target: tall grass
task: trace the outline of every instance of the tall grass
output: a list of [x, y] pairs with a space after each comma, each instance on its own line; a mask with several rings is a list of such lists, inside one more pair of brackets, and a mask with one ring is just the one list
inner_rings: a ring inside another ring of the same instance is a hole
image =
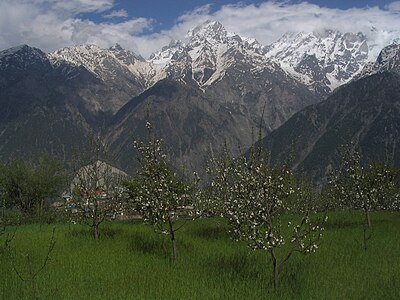
[[[176, 264], [170, 261], [171, 244], [168, 238], [153, 232], [152, 228], [138, 223], [115, 222], [106, 224], [99, 241], [93, 241], [85, 226], [62, 224], [56, 225], [56, 246], [46, 267], [38, 276], [37, 281], [40, 298], [47, 299], [300, 299], [400, 299], [400, 214], [378, 213], [373, 214], [374, 233], [368, 250], [364, 251], [356, 239], [361, 240], [362, 230], [358, 214], [332, 213], [329, 217], [322, 245], [313, 256], [295, 256], [283, 267], [278, 291], [274, 292], [270, 282], [272, 273], [268, 254], [261, 252], [254, 252], [248, 249], [245, 244], [232, 241], [227, 233], [227, 225], [223, 219], [204, 219], [190, 222], [177, 232], [178, 258]], [[12, 244], [18, 254], [14, 264], [23, 271], [27, 267], [24, 255], [29, 253], [37, 267], [45, 256], [54, 225], [26, 225], [18, 228]], [[9, 256], [2, 254], [0, 260], [0, 294], [2, 299], [30, 299], [29, 282], [22, 282], [11, 269]]]

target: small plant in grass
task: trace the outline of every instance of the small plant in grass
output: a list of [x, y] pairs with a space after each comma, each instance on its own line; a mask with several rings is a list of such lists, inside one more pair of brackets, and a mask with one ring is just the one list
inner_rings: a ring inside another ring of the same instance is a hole
[[[55, 245], [55, 226], [52, 232], [52, 234], [46, 254], [39, 266], [35, 262], [30, 252], [23, 253], [19, 253], [15, 250], [16, 249], [12, 250], [9, 244], [7, 250], [9, 254], [9, 260], [11, 264], [12, 269], [21, 281], [29, 283], [30, 287], [30, 291], [31, 299], [39, 299], [39, 293], [37, 285], [37, 278], [44, 269], [50, 260], [51, 253], [53, 252]], [[22, 265], [17, 263], [18, 257], [22, 257], [23, 261]]]
[[4, 215], [5, 215], [5, 203], [4, 199], [2, 199], [3, 201], [2, 210], [0, 218], [0, 256], [7, 252], [8, 249], [11, 242], [15, 236], [16, 229], [15, 231], [11, 233], [6, 231], [7, 226]]
[[370, 163], [364, 166], [361, 162], [361, 157], [359, 151], [348, 145], [342, 149], [342, 161], [338, 170], [331, 178], [328, 183], [328, 192], [332, 201], [338, 202], [338, 207], [347, 208], [353, 210], [359, 210], [363, 212], [363, 231], [362, 244], [365, 251], [368, 247], [368, 242], [372, 236], [372, 230], [371, 211], [380, 210], [389, 210], [393, 208], [398, 192], [396, 185], [396, 178], [398, 175], [396, 170], [382, 163]]
[[172, 260], [175, 261], [177, 257], [176, 232], [182, 227], [184, 223], [176, 227], [176, 221], [181, 217], [179, 212], [191, 203], [193, 189], [191, 185], [183, 181], [170, 167], [165, 154], [162, 148], [162, 140], [155, 137], [152, 131], [151, 125], [148, 121], [146, 126], [149, 131], [149, 138], [147, 142], [135, 141], [134, 145], [139, 154], [138, 158], [141, 166], [139, 170], [133, 178], [126, 185], [127, 192], [131, 208], [142, 216], [145, 223], [153, 225], [156, 231], [163, 234], [169, 235], [172, 245]]
[[[312, 191], [302, 188], [291, 171], [286, 167], [271, 167], [260, 155], [252, 154], [250, 160], [244, 157], [234, 158], [230, 155], [229, 149], [225, 146], [220, 158], [214, 158], [208, 171], [211, 176], [211, 185], [210, 194], [215, 207], [222, 215], [228, 219], [232, 235], [238, 240], [245, 240], [251, 249], [265, 251], [269, 254], [273, 273], [273, 286], [277, 288], [279, 275], [284, 264], [294, 253], [310, 254], [316, 251], [321, 237], [325, 218], [314, 214], [313, 203], [314, 198]], [[282, 224], [282, 215], [291, 213], [295, 216], [292, 223]]]

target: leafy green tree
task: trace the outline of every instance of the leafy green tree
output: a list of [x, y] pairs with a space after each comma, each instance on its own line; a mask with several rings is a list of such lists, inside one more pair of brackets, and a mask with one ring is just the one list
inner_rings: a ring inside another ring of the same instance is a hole
[[182, 225], [177, 228], [175, 225], [180, 216], [180, 210], [187, 205], [192, 203], [193, 188], [190, 184], [183, 181], [170, 167], [166, 156], [162, 148], [163, 141], [156, 138], [152, 132], [150, 123], [145, 124], [150, 132], [148, 141], [145, 142], [135, 141], [134, 145], [139, 154], [140, 169], [135, 175], [132, 180], [126, 183], [126, 188], [131, 208], [143, 217], [144, 222], [153, 225], [156, 231], [170, 236], [172, 247], [172, 260], [175, 261], [177, 257], [176, 232]]
[[32, 160], [24, 160], [20, 159], [11, 161], [0, 165], [0, 184], [2, 196], [4, 197], [7, 206], [17, 207], [24, 214], [28, 216], [36, 215], [42, 218], [46, 205], [49, 200], [57, 196], [65, 185], [66, 179], [65, 173], [61, 163], [48, 155], [44, 154]]
[[[283, 265], [294, 253], [310, 254], [316, 251], [323, 229], [324, 217], [314, 214], [313, 205], [313, 192], [307, 189], [303, 189], [289, 168], [285, 167], [272, 167], [260, 156], [253, 153], [250, 159], [243, 157], [233, 158], [226, 146], [221, 156], [213, 159], [208, 171], [211, 176], [210, 198], [218, 212], [228, 220], [231, 228], [231, 232], [236, 240], [245, 240], [251, 249], [264, 251], [269, 254], [272, 268], [274, 288], [278, 286], [278, 278]], [[284, 225], [282, 216], [292, 214], [292, 221]]]

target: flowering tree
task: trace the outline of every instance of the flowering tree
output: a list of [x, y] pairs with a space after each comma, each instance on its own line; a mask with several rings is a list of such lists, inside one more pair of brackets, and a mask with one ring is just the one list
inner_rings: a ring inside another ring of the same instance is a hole
[[387, 210], [393, 208], [396, 197], [398, 194], [396, 186], [396, 171], [381, 163], [371, 163], [364, 166], [361, 162], [361, 158], [359, 152], [350, 146], [345, 146], [342, 151], [342, 161], [338, 170], [328, 182], [328, 190], [330, 194], [330, 198], [339, 203], [339, 207], [355, 210], [361, 210], [363, 213], [363, 239], [362, 243], [365, 251], [367, 248], [367, 242], [372, 236], [372, 225], [370, 212], [376, 210]]
[[89, 161], [89, 164], [81, 167], [77, 171], [71, 185], [72, 203], [67, 203], [68, 206], [74, 208], [71, 211], [71, 217], [75, 220], [90, 226], [93, 237], [96, 241], [99, 237], [99, 228], [102, 222], [108, 218], [113, 218], [118, 213], [123, 211], [124, 204], [123, 189], [123, 181], [127, 179], [127, 174], [111, 166], [104, 161], [107, 150], [106, 146], [100, 137], [95, 137], [92, 142]]
[[190, 184], [184, 182], [178, 176], [169, 166], [166, 156], [162, 149], [162, 140], [155, 137], [152, 133], [151, 128], [151, 124], [147, 122], [146, 126], [149, 131], [149, 138], [147, 142], [134, 141], [134, 145], [139, 154], [139, 160], [141, 167], [132, 180], [126, 183], [126, 187], [129, 199], [132, 209], [140, 214], [145, 222], [154, 226], [155, 230], [160, 233], [169, 235], [172, 243], [172, 260], [175, 261], [177, 257], [176, 232], [182, 225], [176, 228], [175, 223], [180, 217], [179, 211], [184, 207], [191, 203], [191, 196], [193, 189]]
[[[221, 157], [213, 160], [209, 172], [211, 176], [211, 198], [223, 216], [227, 218], [231, 228], [231, 232], [236, 240], [245, 240], [251, 249], [267, 251], [271, 259], [274, 287], [277, 287], [279, 274], [284, 263], [296, 252], [307, 254], [316, 252], [323, 228], [324, 217], [319, 217], [313, 214], [312, 203], [312, 191], [301, 189], [291, 170], [286, 167], [270, 167], [264, 159], [254, 155], [248, 160], [244, 157], [233, 159], [226, 147]], [[282, 215], [293, 213], [292, 221], [283, 226], [283, 220]], [[285, 253], [277, 250], [286, 244]]]
[[394, 211], [400, 211], [400, 192], [398, 188], [397, 191], [395, 194], [393, 203], [391, 209]]

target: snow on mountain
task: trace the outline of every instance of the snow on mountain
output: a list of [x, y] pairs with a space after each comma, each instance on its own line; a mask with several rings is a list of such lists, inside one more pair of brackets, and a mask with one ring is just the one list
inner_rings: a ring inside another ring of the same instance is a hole
[[288, 33], [269, 46], [262, 46], [256, 39], [244, 37], [228, 31], [218, 21], [207, 21], [189, 31], [186, 37], [187, 43], [178, 40], [174, 40], [160, 51], [153, 54], [146, 60], [132, 52], [125, 50], [120, 46], [116, 45], [108, 49], [102, 49], [93, 45], [83, 45], [74, 47], [64, 48], [49, 54], [50, 59], [54, 65], [66, 63], [76, 66], [83, 66], [102, 81], [109, 82], [123, 79], [131, 84], [134, 80], [140, 86], [139, 90], [145, 90], [160, 80], [169, 77], [184, 81], [189, 75], [203, 89], [222, 79], [230, 67], [239, 62], [251, 65], [254, 72], [267, 68], [273, 69], [279, 65], [287, 74], [306, 85], [317, 96], [326, 97], [337, 87], [350, 81], [356, 74], [360, 73], [368, 62], [374, 61], [377, 55], [377, 50], [384, 41], [394, 39], [394, 33], [384, 33], [376, 31], [368, 32], [368, 36], [379, 36], [380, 38], [368, 39], [363, 33], [343, 33], [333, 30], [326, 30], [311, 32]]
[[370, 62], [364, 66], [363, 70], [353, 78], [355, 80], [372, 75], [379, 73], [382, 73], [386, 71], [394, 71], [400, 74], [400, 44], [393, 44], [383, 48], [375, 62]]
[[280, 39], [274, 43], [264, 48], [266, 57], [270, 58], [278, 63], [287, 71], [295, 77], [307, 85], [318, 94], [329, 94], [332, 90], [348, 81], [358, 72], [362, 69], [369, 59], [369, 50], [366, 37], [361, 33], [356, 34], [350, 33], [341, 33], [337, 31], [329, 30], [307, 33], [303, 32], [297, 33], [287, 33]]
[[[317, 96], [326, 97], [336, 88], [350, 81], [369, 61], [373, 61], [376, 57], [376, 50], [379, 45], [376, 41], [369, 47], [367, 37], [361, 33], [343, 33], [333, 30], [326, 30], [311, 32], [288, 33], [274, 43], [268, 46], [261, 45], [256, 39], [243, 37], [228, 31], [218, 21], [208, 21], [190, 30], [187, 35], [188, 41], [184, 43], [180, 41], [173, 41], [160, 51], [153, 54], [149, 60], [153, 65], [159, 66], [161, 70], [157, 73], [155, 81], [164, 78], [173, 74], [181, 79], [187, 76], [186, 72], [190, 69], [192, 77], [203, 89], [225, 77], [226, 70], [241, 59], [254, 66], [258, 63], [258, 68], [271, 67], [271, 61], [276, 63], [292, 77], [308, 86]], [[187, 67], [190, 59], [191, 66]]]
[[82, 66], [84, 67], [102, 81], [107, 82], [118, 80], [122, 77], [126, 80], [130, 81], [134, 80], [142, 85], [144, 89], [153, 84], [152, 79], [155, 75], [156, 71], [152, 65], [140, 56], [130, 51], [125, 50], [118, 44], [108, 49], [103, 49], [95, 45], [82, 45], [71, 47], [66, 47], [48, 54], [49, 57], [52, 63], [56, 66], [62, 63], [66, 63], [77, 66]]
[[168, 45], [163, 47], [161, 51], [156, 52], [151, 55], [149, 59], [153, 64], [163, 67], [169, 63], [172, 59], [175, 53], [183, 52], [185, 47], [185, 45], [182, 41], [178, 40], [170, 40], [172, 41]]
[[223, 78], [227, 69], [239, 60], [242, 60], [260, 67], [267, 64], [268, 60], [262, 55], [262, 50], [263, 46], [254, 39], [242, 37], [225, 29], [222, 24], [216, 21], [208, 21], [187, 32], [187, 36], [189, 40], [186, 44], [180, 41], [174, 41], [160, 51], [155, 53], [150, 57], [150, 61], [155, 65], [162, 66], [163, 69], [159, 75], [159, 79], [173, 74], [183, 80], [189, 71], [193, 79], [202, 87], [208, 86]]
[[188, 42], [172, 41], [160, 51], [155, 53], [147, 61], [138, 55], [124, 49], [120, 46], [116, 45], [108, 49], [103, 49], [94, 45], [84, 45], [63, 48], [47, 55], [54, 66], [66, 63], [75, 66], [82, 66], [104, 82], [113, 82], [117, 80], [131, 82], [136, 80], [145, 90], [160, 80], [168, 77], [184, 81], [186, 76], [190, 76], [203, 88], [212, 84], [223, 78], [227, 69], [239, 61], [252, 65], [255, 71], [267, 67], [273, 68], [270, 62], [263, 54], [263, 46], [253, 38], [242, 37], [225, 29], [218, 21], [208, 21], [190, 30], [187, 35]]
[[138, 95], [154, 84], [153, 79], [157, 73], [153, 65], [141, 57], [130, 51], [125, 50], [118, 44], [108, 49], [104, 49], [94, 45], [82, 45], [71, 47], [67, 47], [48, 54], [50, 60], [54, 69], [59, 70], [70, 80], [72, 80], [81, 73], [80, 69], [83, 68], [90, 72], [98, 81], [97, 88], [93, 85], [80, 88], [80, 96], [86, 99], [88, 103], [99, 103], [99, 111], [111, 112], [114, 113], [124, 105], [132, 98]]
[[127, 67], [131, 73], [135, 75], [136, 77], [140, 78], [145, 82], [145, 86], [148, 87], [154, 84], [153, 78], [156, 74], [158, 69], [142, 57], [128, 50], [123, 49], [119, 44], [117, 44], [109, 49], [121, 64], [123, 66]]

